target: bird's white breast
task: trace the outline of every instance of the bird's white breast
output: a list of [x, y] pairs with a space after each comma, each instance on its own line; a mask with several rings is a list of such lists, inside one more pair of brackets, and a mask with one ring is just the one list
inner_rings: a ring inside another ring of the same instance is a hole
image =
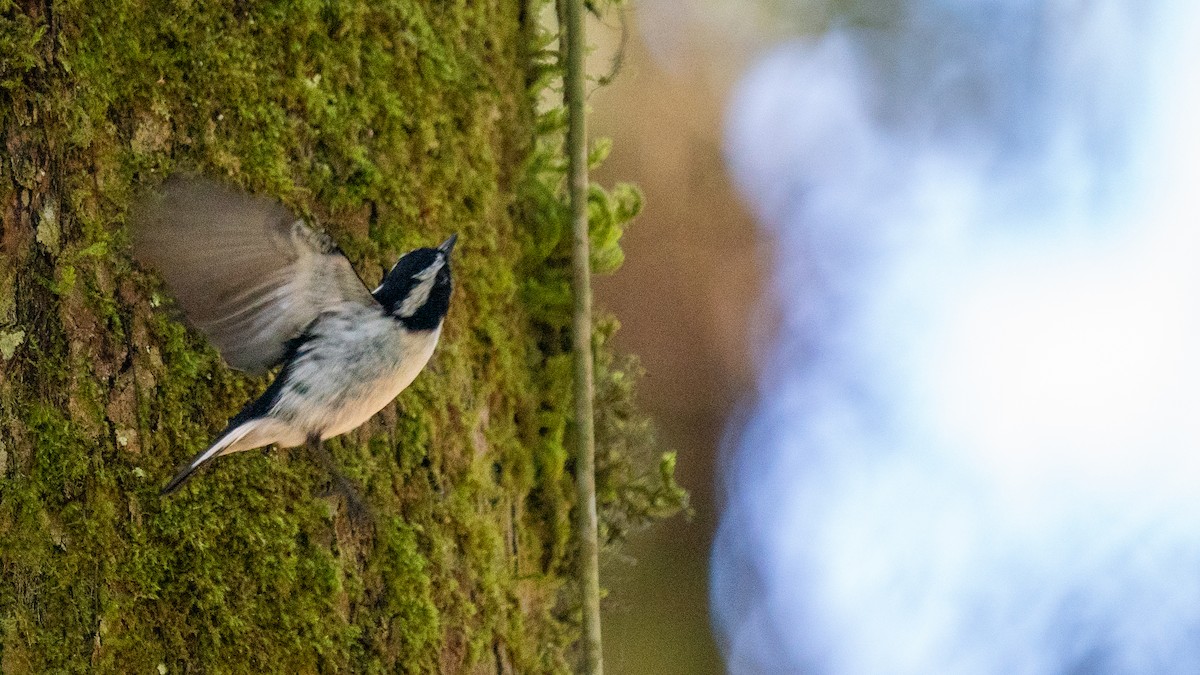
[[322, 439], [345, 433], [359, 426], [389, 403], [415, 379], [431, 357], [440, 336], [440, 327], [430, 331], [409, 331], [398, 322], [375, 309], [347, 303], [323, 315], [310, 330], [311, 338], [296, 356], [286, 383], [271, 413], [294, 429], [293, 437], [277, 441], [283, 447], [302, 444], [308, 434], [319, 433]]

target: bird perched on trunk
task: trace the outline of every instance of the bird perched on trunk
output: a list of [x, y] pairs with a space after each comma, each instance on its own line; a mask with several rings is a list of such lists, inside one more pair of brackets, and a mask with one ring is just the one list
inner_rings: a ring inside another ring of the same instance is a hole
[[421, 248], [403, 255], [373, 292], [364, 285], [341, 250], [327, 235], [313, 230], [274, 199], [253, 196], [204, 178], [172, 178], [140, 207], [133, 220], [134, 256], [163, 275], [188, 320], [213, 342], [231, 367], [256, 374], [282, 364], [277, 376], [262, 395], [244, 407], [210, 445], [187, 464], [163, 489], [163, 495], [175, 491], [198, 467], [219, 456], [274, 444], [284, 448], [306, 444], [331, 466], [320, 441], [357, 428], [396, 397], [423, 369], [435, 349], [452, 292], [450, 257], [457, 234], [434, 248]]

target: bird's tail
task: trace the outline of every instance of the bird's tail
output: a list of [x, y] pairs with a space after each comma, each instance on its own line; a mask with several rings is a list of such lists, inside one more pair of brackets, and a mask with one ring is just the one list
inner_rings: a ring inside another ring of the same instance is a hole
[[212, 445], [198, 454], [182, 468], [162, 490], [160, 494], [164, 496], [175, 492], [203, 464], [221, 455], [266, 445], [271, 441], [261, 442], [255, 437], [261, 435], [255, 432], [263, 431], [266, 420], [260, 418], [231, 423]]

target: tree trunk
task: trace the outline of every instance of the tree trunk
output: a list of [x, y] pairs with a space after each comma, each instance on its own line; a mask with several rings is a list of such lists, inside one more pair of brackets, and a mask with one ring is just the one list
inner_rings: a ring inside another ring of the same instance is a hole
[[[541, 3], [353, 0], [287, 2], [164, 0], [0, 0], [0, 517], [0, 673], [379, 672], [564, 672], [579, 631], [570, 587], [572, 483], [566, 443], [570, 406], [568, 226], [561, 205], [561, 173], [535, 109], [547, 66], [537, 21]], [[219, 459], [171, 498], [158, 497], [162, 484], [269, 381], [230, 371], [201, 336], [181, 323], [166, 288], [130, 260], [125, 220], [140, 195], [177, 170], [202, 173], [278, 197], [331, 232], [369, 285], [409, 249], [461, 233], [455, 261], [456, 289], [440, 348], [418, 381], [372, 421], [327, 446], [375, 514], [374, 528], [357, 528], [335, 496], [320, 496], [329, 476], [300, 449], [246, 452]]]

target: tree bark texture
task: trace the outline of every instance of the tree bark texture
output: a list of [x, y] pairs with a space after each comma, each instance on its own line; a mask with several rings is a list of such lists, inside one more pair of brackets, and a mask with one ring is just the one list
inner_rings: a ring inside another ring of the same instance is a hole
[[[0, 673], [443, 672], [566, 672], [580, 631], [569, 586], [573, 492], [567, 440], [571, 408], [569, 228], [561, 202], [562, 171], [540, 138], [550, 124], [535, 106], [547, 79], [538, 3], [423, 0], [216, 0], [0, 0], [0, 403]], [[365, 426], [327, 445], [376, 515], [373, 528], [356, 527], [335, 495], [325, 497], [328, 475], [299, 449], [252, 451], [218, 459], [175, 496], [159, 498], [162, 484], [269, 381], [230, 371], [200, 335], [186, 327], [159, 281], [130, 261], [126, 221], [139, 196], [177, 170], [201, 173], [277, 197], [333, 234], [369, 286], [403, 253], [459, 231], [454, 296], [439, 350], [415, 384]]]

